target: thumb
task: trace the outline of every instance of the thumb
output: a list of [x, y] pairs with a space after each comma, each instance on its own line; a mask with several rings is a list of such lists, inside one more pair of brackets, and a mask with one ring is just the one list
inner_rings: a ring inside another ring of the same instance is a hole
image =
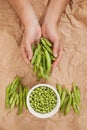
[[53, 53], [55, 57], [58, 57], [59, 46], [59, 42], [57, 41], [56, 41], [53, 46]]
[[30, 60], [32, 59], [32, 55], [33, 55], [31, 43], [27, 43], [29, 44], [26, 44], [26, 49], [29, 61]]

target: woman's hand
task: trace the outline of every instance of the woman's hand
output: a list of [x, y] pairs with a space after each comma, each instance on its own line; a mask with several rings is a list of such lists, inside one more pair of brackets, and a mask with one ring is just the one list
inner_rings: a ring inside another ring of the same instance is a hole
[[46, 24], [43, 24], [42, 29], [42, 35], [50, 40], [53, 44], [53, 53], [55, 57], [57, 57], [56, 61], [53, 63], [53, 67], [57, 65], [61, 58], [63, 53], [63, 46], [60, 42], [60, 39], [58, 34], [56, 25], [55, 24], [51, 24], [50, 23]]
[[25, 28], [24, 35], [22, 41], [21, 48], [23, 57], [26, 62], [29, 63], [29, 62], [32, 58], [33, 53], [32, 52], [32, 44], [39, 41], [39, 40], [41, 36], [41, 29], [38, 22], [34, 23], [36, 21], [33, 22], [34, 21], [30, 21], [33, 23], [31, 23], [29, 27]]

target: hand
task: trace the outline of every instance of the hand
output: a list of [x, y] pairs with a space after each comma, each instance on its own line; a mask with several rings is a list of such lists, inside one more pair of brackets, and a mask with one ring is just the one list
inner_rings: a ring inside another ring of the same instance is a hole
[[30, 23], [30, 26], [25, 28], [24, 35], [22, 41], [22, 43], [21, 48], [23, 57], [25, 61], [29, 64], [29, 62], [32, 58], [33, 53], [32, 52], [32, 44], [38, 41], [39, 41], [39, 40], [41, 36], [41, 29], [38, 22], [34, 23], [33, 24], [33, 20], [31, 25]]
[[63, 46], [60, 42], [60, 41], [57, 31], [57, 26], [53, 24], [47, 23], [49, 24], [43, 24], [42, 29], [42, 35], [50, 40], [53, 44], [53, 53], [55, 57], [57, 57], [56, 61], [53, 63], [53, 67], [57, 65], [61, 58], [63, 53]]

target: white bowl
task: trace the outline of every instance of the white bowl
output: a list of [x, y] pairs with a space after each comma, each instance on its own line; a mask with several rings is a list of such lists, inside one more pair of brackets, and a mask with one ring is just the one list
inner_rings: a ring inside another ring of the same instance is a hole
[[[60, 97], [56, 89], [52, 86], [48, 84], [40, 84], [36, 85], [29, 90], [27, 97], [27, 106], [29, 111], [35, 116], [41, 118], [47, 118], [52, 116], [59, 110], [60, 104]], [[33, 111], [35, 110], [31, 107], [29, 98], [33, 90], [39, 87], [42, 87], [40, 86], [45, 86], [51, 88], [55, 93], [57, 97], [57, 103], [55, 107], [51, 112], [44, 114], [39, 113], [35, 111]]]

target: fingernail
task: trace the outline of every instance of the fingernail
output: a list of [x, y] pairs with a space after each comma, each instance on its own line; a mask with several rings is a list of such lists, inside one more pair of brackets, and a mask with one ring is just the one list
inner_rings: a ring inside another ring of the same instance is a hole
[[56, 58], [58, 56], [56, 52], [54, 55]]

